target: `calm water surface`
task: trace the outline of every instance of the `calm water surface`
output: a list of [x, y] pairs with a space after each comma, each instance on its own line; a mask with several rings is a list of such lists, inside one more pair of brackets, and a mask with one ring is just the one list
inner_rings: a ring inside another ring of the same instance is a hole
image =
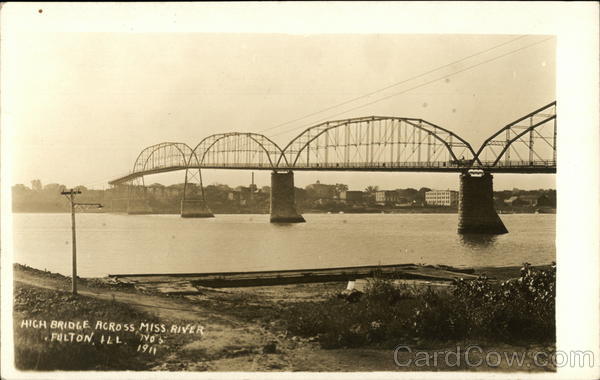
[[[526, 261], [535, 264], [547, 264], [555, 260], [555, 214], [520, 214], [500, 215], [510, 233], [493, 237], [464, 238], [456, 233], [458, 216], [454, 214], [304, 214], [307, 223], [288, 225], [269, 224], [269, 215], [219, 215], [211, 219], [183, 219], [176, 215], [145, 215], [135, 216], [108, 214], [77, 214], [78, 274], [85, 277], [119, 273], [171, 273], [237, 271], [409, 263], [442, 264], [462, 267], [519, 265]], [[68, 275], [71, 270], [71, 235], [69, 214], [13, 214], [14, 252], [16, 262]]]

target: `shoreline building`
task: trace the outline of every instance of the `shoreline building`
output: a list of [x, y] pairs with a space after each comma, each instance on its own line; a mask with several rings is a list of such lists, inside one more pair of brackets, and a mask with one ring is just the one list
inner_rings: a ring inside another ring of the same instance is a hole
[[426, 205], [439, 206], [448, 206], [446, 207], [455, 206], [458, 204], [458, 192], [453, 190], [432, 190], [425, 193], [425, 201]]
[[384, 191], [379, 191], [375, 192], [375, 200], [377, 204], [383, 205], [398, 202], [400, 197], [397, 191], [396, 191], [382, 190]]
[[362, 203], [363, 201], [363, 192], [361, 191], [353, 191], [345, 190], [340, 193], [340, 200], [344, 203]]

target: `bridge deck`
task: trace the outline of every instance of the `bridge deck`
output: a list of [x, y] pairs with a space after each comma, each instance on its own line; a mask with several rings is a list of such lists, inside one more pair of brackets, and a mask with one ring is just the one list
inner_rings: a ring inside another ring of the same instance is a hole
[[[535, 162], [531, 165], [527, 165], [516, 163], [504, 163], [497, 166], [483, 166], [479, 167], [459, 166], [439, 163], [434, 165], [427, 165], [417, 164], [411, 165], [377, 164], [367, 165], [363, 164], [359, 165], [344, 165], [334, 164], [324, 165], [320, 164], [296, 166], [292, 167], [286, 166], [273, 167], [266, 165], [246, 165], [242, 166], [226, 165], [212, 165], [190, 166], [189, 169], [215, 169], [240, 170], [267, 170], [318, 171], [331, 171], [382, 172], [426, 172], [449, 173], [459, 173], [471, 169], [480, 169], [495, 173], [549, 174], [556, 173], [556, 162]], [[172, 166], [168, 167], [158, 168], [141, 172], [132, 173], [115, 179], [109, 182], [110, 186], [124, 183], [143, 176], [168, 172], [180, 171], [188, 169], [186, 166]]]

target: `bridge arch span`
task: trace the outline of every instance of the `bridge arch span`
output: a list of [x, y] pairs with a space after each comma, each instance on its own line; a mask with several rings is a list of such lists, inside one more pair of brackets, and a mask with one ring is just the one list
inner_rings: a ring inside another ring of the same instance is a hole
[[[210, 168], [237, 168], [241, 167], [254, 168], [276, 168], [282, 155], [282, 150], [277, 144], [264, 135], [253, 133], [231, 132], [212, 135], [205, 138], [194, 148], [192, 153], [197, 158], [197, 167]], [[193, 168], [195, 163], [191, 161], [191, 155], [187, 164], [188, 168]]]
[[168, 142], [163, 142], [145, 148], [140, 153], [136, 159], [133, 166], [132, 174], [139, 174], [142, 179], [144, 174], [151, 174], [169, 170], [175, 167], [185, 168], [190, 159], [193, 154], [191, 147], [184, 143]]
[[421, 119], [381, 116], [370, 116], [325, 122], [306, 129], [294, 139], [284, 148], [282, 158], [288, 160], [292, 168], [338, 168], [348, 170], [391, 170], [399, 168], [426, 167], [454, 170], [458, 167], [471, 165], [476, 155], [470, 144], [459, 136], [448, 130]]
[[[254, 133], [229, 132], [231, 133], [215, 134], [207, 137], [200, 141], [192, 151], [187, 160], [181, 213], [182, 217], [210, 217], [214, 216], [208, 207], [202, 181], [201, 168], [236, 168], [243, 167], [261, 169], [269, 168], [274, 170], [278, 161], [282, 154], [281, 148], [266, 136]], [[190, 186], [196, 180], [199, 186]]]
[[532, 168], [537, 167], [555, 171], [556, 165], [556, 102], [554, 101], [514, 121], [502, 128], [483, 142], [476, 154], [478, 164], [483, 167], [497, 170], [523, 167]]

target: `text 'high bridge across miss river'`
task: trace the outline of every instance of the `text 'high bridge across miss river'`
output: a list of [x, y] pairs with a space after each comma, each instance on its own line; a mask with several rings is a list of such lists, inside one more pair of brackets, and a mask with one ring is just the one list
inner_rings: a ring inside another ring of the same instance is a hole
[[293, 223], [305, 221], [296, 211], [294, 195], [293, 170], [336, 171], [460, 172], [459, 233], [502, 233], [507, 232], [493, 205], [492, 173], [556, 173], [556, 101], [524, 116], [502, 128], [483, 142], [477, 151], [465, 140], [453, 132], [421, 119], [397, 117], [370, 116], [325, 122], [308, 128], [282, 148], [266, 136], [256, 133], [234, 132], [211, 135], [199, 142], [194, 148], [184, 143], [166, 142], [147, 147], [139, 154], [130, 173], [110, 181], [111, 185], [118, 187], [126, 186], [128, 197], [128, 213], [150, 213], [145, 194], [144, 176], [173, 171], [185, 171], [185, 183], [180, 213], [184, 217], [206, 217], [213, 216], [204, 198], [200, 169], [271, 170], [271, 222]]

